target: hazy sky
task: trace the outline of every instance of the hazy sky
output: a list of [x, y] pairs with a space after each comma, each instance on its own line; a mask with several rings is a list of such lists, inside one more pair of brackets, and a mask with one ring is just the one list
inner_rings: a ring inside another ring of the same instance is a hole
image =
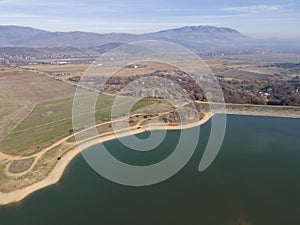
[[142, 33], [156, 31], [167, 28], [171, 28], [189, 25], [210, 25], [230, 27], [238, 30], [247, 35], [257, 37], [300, 37], [300, 0], [294, 0], [282, 1], [276, 0], [165, 0], [83, 0], [79, 1], [63, 0], [0, 0], [0, 25], [16, 25], [29, 26], [54, 31], [72, 31], [76, 30], [98, 32], [98, 33], [121, 32]]

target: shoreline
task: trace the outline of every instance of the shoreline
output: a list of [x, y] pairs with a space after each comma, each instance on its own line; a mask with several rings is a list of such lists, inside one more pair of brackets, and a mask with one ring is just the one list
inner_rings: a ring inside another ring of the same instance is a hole
[[[208, 122], [215, 114], [211, 113], [205, 113], [203, 118], [197, 122], [186, 125], [175, 125], [177, 126], [164, 125], [160, 126], [156, 125], [152, 126], [145, 125], [138, 127], [140, 128], [135, 127], [130, 130], [121, 131], [116, 134], [110, 134], [106, 136], [102, 137], [96, 136], [97, 137], [92, 137], [87, 140], [85, 140], [77, 145], [63, 156], [61, 160], [57, 162], [57, 163], [53, 169], [46, 178], [38, 182], [21, 189], [5, 193], [0, 192], [0, 206], [2, 206], [19, 202], [33, 193], [39, 190], [55, 184], [59, 182], [63, 176], [64, 173], [71, 161], [81, 152], [78, 146], [79, 145], [81, 149], [85, 150], [97, 144], [102, 143], [116, 139], [138, 134], [151, 131], [158, 130], [181, 130], [190, 129], [194, 127], [200, 126]], [[267, 117], [296, 118], [300, 118], [300, 114], [298, 115], [268, 115], [265, 113], [260, 113], [250, 112], [246, 113], [240, 112], [233, 110], [227, 110], [227, 115], [257, 116]]]
[[[58, 161], [54, 168], [45, 179], [21, 189], [16, 190], [11, 192], [5, 193], [0, 192], [0, 206], [8, 205], [19, 202], [35, 192], [42, 189], [55, 184], [59, 182], [63, 176], [64, 173], [70, 163], [75, 157], [81, 153], [77, 145], [76, 147], [65, 154], [60, 161]], [[93, 137], [86, 141], [79, 143], [80, 147], [85, 150], [97, 144], [102, 143], [116, 139], [155, 130], [181, 130], [188, 129], [199, 126], [203, 125], [211, 119], [213, 115], [212, 113], [206, 113], [202, 119], [198, 122], [182, 126], [181, 125], [173, 126], [151, 126], [151, 128], [147, 125], [142, 126], [138, 129], [123, 131], [117, 134], [117, 136], [113, 134], [102, 137], [99, 141], [99, 136]]]

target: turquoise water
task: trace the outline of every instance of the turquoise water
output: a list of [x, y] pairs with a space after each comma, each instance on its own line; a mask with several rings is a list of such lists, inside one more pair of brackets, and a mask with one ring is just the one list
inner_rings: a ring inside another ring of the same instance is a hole
[[[201, 140], [195, 153], [187, 165], [178, 173], [170, 179], [159, 184], [145, 187], [129, 187], [116, 184], [109, 181], [100, 176], [91, 169], [80, 155], [70, 165], [63, 178], [58, 184], [34, 193], [20, 203], [10, 205], [0, 208], [0, 225], [56, 225], [102, 224], [117, 225], [121, 224], [136, 225], [231, 225], [300, 225], [300, 219], [299, 215], [300, 207], [300, 119], [291, 119], [264, 117], [228, 116], [228, 126], [223, 146], [217, 158], [206, 171], [200, 173], [197, 169], [210, 131], [210, 122], [201, 127]], [[157, 149], [147, 153], [138, 153], [125, 148], [116, 140], [106, 143], [108, 147], [114, 149], [110, 152], [121, 160], [135, 164], [150, 164], [165, 158], [172, 152], [172, 148], [175, 144], [181, 131], [168, 131], [167, 139]], [[145, 133], [138, 136], [144, 139], [149, 134]], [[88, 151], [93, 151], [94, 147]]]

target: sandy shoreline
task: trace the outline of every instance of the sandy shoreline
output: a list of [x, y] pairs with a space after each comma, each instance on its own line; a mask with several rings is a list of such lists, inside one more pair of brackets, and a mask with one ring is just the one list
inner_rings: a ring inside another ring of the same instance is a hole
[[[12, 203], [18, 202], [30, 195], [32, 193], [36, 191], [59, 182], [63, 175], [65, 170], [69, 164], [80, 152], [77, 146], [64, 155], [60, 161], [58, 161], [54, 168], [47, 177], [43, 180], [31, 185], [24, 188], [7, 193], [0, 192], [0, 205], [6, 205]], [[212, 113], [206, 113], [203, 118], [199, 121], [188, 125], [180, 126], [150, 126], [150, 130], [148, 125], [141, 126], [139, 129], [129, 130], [124, 131], [120, 132], [117, 136], [113, 134], [102, 137], [100, 141], [98, 137], [94, 137], [80, 144], [80, 149], [86, 149], [96, 144], [104, 142], [113, 140], [117, 138], [124, 137], [133, 135], [149, 131], [156, 130], [175, 130], [188, 129], [205, 124], [207, 122], [211, 119], [214, 114]], [[244, 114], [243, 112], [233, 111], [228, 110], [228, 114], [242, 115], [257, 116], [275, 116], [277, 115], [268, 115], [248, 112], [248, 114]], [[295, 115], [297, 116], [293, 115], [278, 115], [276, 117], [281, 117], [300, 118], [300, 114]]]
[[[43, 180], [31, 185], [24, 188], [13, 191], [8, 193], [4, 193], [0, 192], [0, 205], [5, 205], [13, 203], [18, 202], [30, 195], [32, 193], [36, 191], [57, 183], [62, 177], [66, 169], [69, 164], [81, 151], [76, 147], [71, 150], [64, 155], [60, 161], [58, 161], [54, 168], [47, 177]], [[151, 129], [149, 129], [148, 125], [142, 126], [138, 129], [133, 130], [129, 130], [118, 133], [117, 138], [115, 134], [113, 134], [103, 137], [101, 137], [101, 142], [98, 137], [94, 137], [86, 142], [80, 143], [80, 149], [86, 149], [94, 145], [104, 142], [110, 141], [119, 138], [133, 135], [149, 131], [158, 130], [174, 130], [189, 129], [198, 126], [202, 125], [208, 121], [214, 115], [211, 113], [207, 113], [199, 122], [183, 126], [151, 126]]]

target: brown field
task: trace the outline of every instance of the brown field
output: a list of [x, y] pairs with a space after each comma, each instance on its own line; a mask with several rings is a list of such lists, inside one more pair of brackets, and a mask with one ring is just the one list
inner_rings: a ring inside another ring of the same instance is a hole
[[72, 96], [75, 90], [74, 86], [43, 76], [33, 72], [14, 69], [9, 70], [0, 71], [0, 140], [25, 118], [32, 110], [36, 104], [53, 100], [61, 99]]
[[86, 71], [90, 65], [91, 64], [71, 64], [59, 65], [46, 64], [42, 65], [32, 65], [24, 66], [23, 68], [36, 70], [44, 72], [79, 72], [84, 73], [85, 69]]
[[300, 57], [298, 55], [282, 54], [277, 55], [271, 54], [262, 55], [258, 54], [250, 54], [248, 55], [236, 55], [226, 56], [215, 59], [205, 59], [206, 63], [215, 75], [230, 79], [256, 80], [263, 79], [267, 79], [274, 76], [281, 79], [289, 79], [292, 77], [296, 76], [296, 74], [291, 73], [288, 69], [280, 68], [269, 65], [280, 62], [296, 62], [300, 61]]
[[131, 76], [142, 75], [149, 74], [153, 73], [158, 70], [171, 70], [177, 68], [169, 64], [151, 61], [146, 61], [148, 62], [139, 62], [135, 64], [131, 64], [131, 65], [135, 65], [138, 67], [136, 68], [124, 68], [118, 71], [114, 76], [118, 76], [122, 77]]
[[221, 76], [225, 78], [241, 79], [250, 80], [254, 80], [267, 79], [267, 78], [272, 75], [260, 73], [258, 73], [237, 69], [228, 69], [230, 70], [225, 70], [227, 71], [217, 73], [216, 75]]
[[[82, 76], [88, 68], [89, 68], [90, 64], [74, 64], [58, 65], [54, 65], [48, 64], [46, 65], [32, 65], [22, 67], [25, 69], [29, 69], [43, 72], [56, 75], [54, 74], [56, 73], [62, 75], [61, 77], [64, 79], [75, 76]], [[131, 76], [149, 74], [154, 72], [158, 70], [167, 70], [174, 69], [175, 67], [171, 65], [163, 63], [157, 62], [148, 61], [144, 62], [140, 62], [136, 63], [136, 64], [139, 67], [135, 68], [123, 68], [113, 75], [122, 77], [127, 76]], [[105, 72], [105, 68], [98, 67], [101, 68], [101, 72]], [[114, 64], [111, 65], [114, 66]]]
[[244, 54], [225, 56], [219, 58], [221, 59], [232, 60], [249, 61], [247, 62], [258, 63], [276, 63], [287, 62], [296, 63], [300, 61], [300, 56], [299, 54], [285, 53], [267, 53], [263, 54]]
[[[71, 75], [83, 75], [85, 71], [89, 68], [90, 64], [76, 64], [56, 65], [47, 64], [45, 65], [30, 65], [22, 67], [25, 69], [30, 69], [39, 71], [47, 73], [65, 73]], [[176, 67], [164, 63], [147, 61], [148, 62], [139, 62], [135, 65], [138, 65], [138, 68], [124, 68], [119, 71], [114, 75], [116, 76], [130, 76], [148, 74], [152, 73], [158, 70], [164, 70], [173, 69]]]

